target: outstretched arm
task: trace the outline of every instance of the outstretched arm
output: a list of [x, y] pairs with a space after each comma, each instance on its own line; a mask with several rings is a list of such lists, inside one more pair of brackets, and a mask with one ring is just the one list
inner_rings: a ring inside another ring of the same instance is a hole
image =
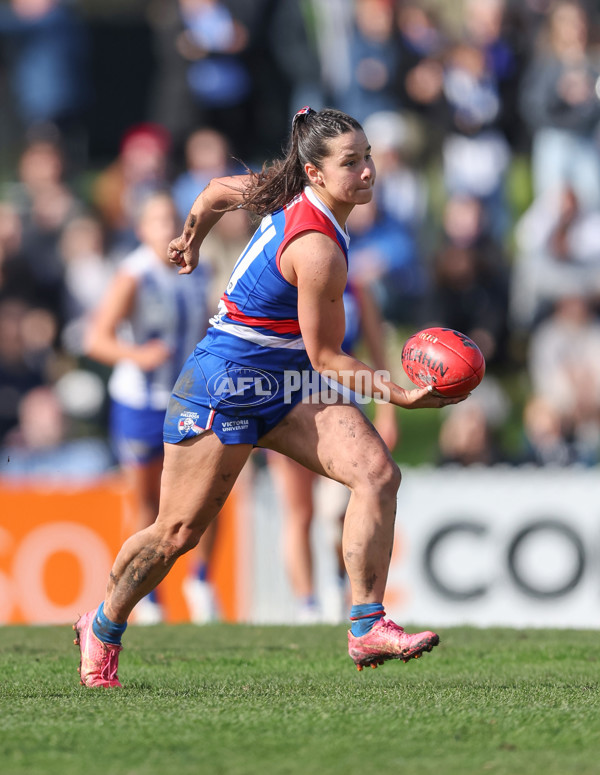
[[189, 274], [198, 266], [200, 246], [207, 235], [228, 209], [243, 203], [243, 197], [245, 189], [250, 179], [250, 175], [241, 175], [212, 179], [196, 199], [186, 219], [182, 235], [172, 240], [168, 248], [168, 256], [170, 261], [180, 267], [179, 274]]
[[347, 354], [341, 349], [345, 328], [345, 315], [342, 297], [347, 277], [345, 261], [341, 251], [328, 236], [312, 232], [295, 239], [286, 249], [282, 261], [289, 268], [293, 268], [293, 273], [288, 272], [288, 279], [295, 279], [298, 289], [298, 313], [300, 327], [308, 355], [314, 368], [321, 373], [325, 373], [350, 389], [404, 408], [438, 408], [463, 401], [466, 396], [450, 398], [439, 395], [429, 387], [407, 390], [388, 379], [360, 360]]

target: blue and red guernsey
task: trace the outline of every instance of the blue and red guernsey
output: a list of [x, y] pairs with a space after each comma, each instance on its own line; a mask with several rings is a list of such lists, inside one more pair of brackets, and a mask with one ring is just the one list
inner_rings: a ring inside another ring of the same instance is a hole
[[263, 218], [259, 227], [237, 261], [219, 305], [218, 312], [210, 321], [211, 325], [204, 340], [199, 345], [202, 349], [241, 364], [252, 364], [280, 370], [304, 367], [307, 357], [298, 322], [298, 289], [284, 278], [280, 269], [281, 253], [293, 238], [304, 232], [317, 231], [327, 235], [338, 244], [348, 261], [349, 237], [330, 211], [308, 186], [304, 191], [282, 209]]

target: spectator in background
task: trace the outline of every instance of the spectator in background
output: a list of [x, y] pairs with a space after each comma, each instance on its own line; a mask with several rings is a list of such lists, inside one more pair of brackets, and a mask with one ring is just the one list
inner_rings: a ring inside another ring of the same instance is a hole
[[93, 202], [103, 220], [108, 233], [108, 244], [109, 252], [121, 257], [139, 244], [135, 232], [135, 220], [140, 204], [150, 192], [166, 187], [168, 177], [168, 167], [170, 144], [170, 138], [166, 130], [158, 124], [143, 123], [129, 128], [123, 136], [118, 157], [107, 167], [100, 172], [93, 186], [92, 197]]
[[446, 408], [441, 414], [441, 422], [438, 438], [437, 465], [474, 466], [490, 466], [498, 464], [510, 464], [514, 461], [505, 451], [502, 444], [502, 434], [511, 410], [511, 402], [500, 380], [492, 373], [488, 372], [483, 382], [473, 391], [468, 405], [461, 411], [458, 405]]
[[433, 255], [431, 284], [424, 309], [423, 324], [447, 326], [465, 333], [478, 344], [488, 364], [501, 363], [506, 356], [506, 348], [508, 305], [508, 265], [501, 245], [488, 233], [484, 210], [477, 198], [454, 195], [448, 199], [444, 208], [441, 244]]
[[554, 402], [543, 396], [533, 395], [526, 402], [523, 412], [523, 431], [522, 446], [518, 463], [523, 464], [530, 464], [538, 466], [565, 466], [574, 464], [577, 460], [576, 454], [560, 411]]
[[20, 400], [25, 393], [48, 382], [55, 362], [55, 354], [53, 347], [58, 328], [57, 320], [49, 311], [34, 307], [21, 300], [9, 297], [0, 302], [0, 444], [4, 438], [19, 422], [18, 408]]
[[353, 115], [361, 122], [376, 111], [395, 111], [399, 106], [395, 80], [397, 70], [399, 65], [394, 3], [389, 0], [357, 0], [353, 5], [353, 23], [348, 46], [350, 75], [346, 89], [333, 96], [340, 108]]
[[541, 398], [553, 405], [559, 414], [563, 431], [572, 448], [574, 461], [592, 466], [600, 460], [600, 319], [585, 289], [577, 294], [569, 292], [556, 302], [553, 313], [540, 324], [530, 337], [528, 357], [528, 365], [533, 395]]
[[537, 41], [539, 49], [523, 79], [520, 106], [521, 114], [532, 134], [532, 172], [535, 197], [568, 184], [589, 207], [600, 207], [600, 153], [598, 143], [598, 131], [600, 124], [600, 102], [597, 85], [600, 74], [600, 59], [589, 43], [590, 21], [583, 5], [575, 0], [560, 0], [550, 9], [546, 27], [547, 39], [540, 37]]
[[195, 128], [210, 126], [225, 135], [235, 156], [251, 166], [264, 154], [276, 152], [286, 131], [291, 106], [308, 103], [319, 104], [323, 101], [318, 58], [307, 29], [305, 3], [300, 0], [277, 2], [270, 0], [228, 0], [222, 3], [211, 0], [153, 0], [149, 5], [149, 17], [158, 64], [152, 98], [151, 116], [172, 132], [177, 157], [183, 149], [185, 139]]
[[[60, 322], [62, 316], [61, 305], [63, 293], [63, 269], [58, 247], [62, 231], [69, 220], [82, 211], [82, 204], [65, 179], [64, 158], [61, 144], [53, 132], [48, 135], [44, 132], [27, 143], [18, 160], [18, 179], [4, 186], [5, 195], [17, 212], [20, 218], [19, 237], [13, 236], [13, 252], [18, 252], [30, 275], [29, 286], [32, 295], [31, 302], [52, 311]], [[20, 243], [17, 249], [16, 240]]]
[[503, 88], [512, 74], [515, 63], [512, 51], [500, 35], [504, 9], [502, 0], [470, 0], [464, 16], [465, 31], [452, 42], [433, 14], [415, 4], [400, 5], [398, 22], [404, 55], [398, 75], [401, 99], [408, 108], [419, 113], [427, 123], [428, 146], [430, 151], [441, 154], [443, 181], [446, 193], [477, 197], [489, 212], [489, 222], [499, 240], [505, 236], [509, 227], [509, 215], [504, 194], [505, 179], [511, 156], [511, 150], [504, 131], [504, 99], [507, 95]]
[[34, 302], [37, 294], [37, 289], [26, 260], [22, 253], [23, 233], [23, 225], [15, 205], [9, 201], [0, 201], [0, 301], [7, 299], [19, 299]]
[[231, 13], [229, 6], [217, 0], [154, 0], [149, 7], [149, 18], [159, 64], [154, 92], [152, 113], [172, 134], [176, 154], [183, 149], [185, 139], [194, 127], [210, 126], [223, 133], [239, 153], [241, 136], [249, 127], [249, 105], [253, 86], [244, 53], [248, 45], [248, 31], [243, 23]]
[[384, 319], [396, 324], [413, 322], [416, 316], [416, 309], [424, 297], [426, 276], [420, 260], [416, 239], [409, 229], [381, 209], [377, 200], [374, 196], [370, 202], [352, 212], [348, 220], [348, 228], [352, 241], [352, 255], [349, 267], [349, 276], [355, 285], [369, 288], [376, 299]]
[[18, 406], [18, 423], [4, 440], [1, 450], [0, 479], [42, 481], [69, 484], [88, 482], [106, 473], [112, 467], [112, 457], [106, 444], [102, 440], [91, 438], [73, 438], [70, 433], [68, 417], [58, 395], [50, 385], [34, 387], [22, 396]]
[[147, 6], [147, 21], [152, 34], [152, 51], [156, 64], [150, 83], [150, 102], [148, 111], [151, 122], [162, 124], [172, 139], [176, 162], [182, 162], [185, 139], [196, 126], [194, 104], [190, 94], [186, 77], [187, 61], [182, 57], [177, 45], [178, 36], [184, 31], [178, 2], [170, 0], [151, 0]]
[[483, 406], [478, 401], [473, 401], [463, 410], [444, 412], [438, 440], [439, 454], [438, 464], [443, 466], [447, 465], [470, 466], [490, 466], [504, 461], [499, 447], [495, 439], [492, 426]]
[[179, 9], [184, 28], [177, 38], [177, 46], [180, 53], [188, 63], [186, 75], [189, 88], [196, 105], [196, 121], [214, 126], [230, 135], [237, 136], [246, 116], [245, 107], [251, 94], [251, 80], [246, 63], [240, 55], [248, 44], [248, 31], [231, 13], [227, 5], [217, 0], [178, 0]]
[[[351, 75], [350, 58], [350, 41], [353, 24], [353, 17], [349, 10], [347, 0], [311, 0], [308, 7], [313, 19], [311, 30], [315, 40], [318, 70], [316, 75], [322, 86], [323, 94], [326, 104], [334, 104], [338, 95], [345, 92], [349, 87]], [[304, 104], [301, 99], [297, 104]]]
[[198, 194], [208, 183], [212, 177], [217, 177], [233, 174], [236, 167], [232, 160], [228, 140], [224, 134], [207, 126], [194, 131], [186, 138], [185, 147], [185, 170], [178, 175], [173, 184], [172, 191], [180, 218], [185, 218]]
[[379, 111], [368, 116], [364, 123], [365, 131], [371, 142], [373, 156], [378, 172], [377, 182], [378, 200], [381, 210], [399, 222], [416, 238], [420, 236], [428, 210], [428, 189], [425, 177], [418, 163], [422, 145], [421, 136], [424, 128], [413, 116], [405, 115], [397, 111]]
[[243, 129], [242, 144], [235, 154], [253, 168], [262, 166], [263, 154], [277, 153], [289, 128], [289, 116], [300, 104], [324, 105], [323, 89], [319, 77], [319, 62], [313, 39], [309, 3], [305, 0], [288, 0], [284, 2], [269, 0], [228, 0], [228, 4], [236, 18], [248, 29], [249, 37], [246, 59], [252, 82], [252, 98], [250, 108], [250, 121]]
[[448, 44], [446, 31], [433, 8], [424, 6], [417, 2], [408, 2], [399, 4], [397, 16], [397, 25], [399, 33], [400, 57], [396, 80], [399, 103], [403, 108], [419, 115], [426, 125], [427, 145], [428, 152], [437, 152], [443, 136], [444, 115], [442, 94], [444, 73], [443, 66], [443, 56]]
[[487, 211], [489, 228], [498, 239], [502, 239], [508, 228], [508, 215], [504, 194], [505, 179], [511, 155], [507, 140], [500, 128], [500, 119], [502, 107], [498, 85], [495, 76], [488, 68], [485, 49], [461, 42], [450, 49], [445, 58], [443, 89], [447, 115], [447, 130], [442, 145], [444, 182], [446, 191], [451, 195], [456, 194], [478, 198]]
[[523, 35], [519, 29], [520, 23], [516, 15], [517, 10], [510, 7], [506, 0], [464, 0], [462, 39], [483, 53], [485, 61], [485, 69], [494, 80], [500, 100], [501, 107], [497, 124], [513, 149], [523, 147], [523, 130], [517, 109], [520, 78], [525, 60], [522, 41]]
[[600, 244], [598, 238], [600, 231], [600, 207], [589, 206], [569, 183], [561, 188], [547, 191], [536, 198], [530, 207], [516, 224], [515, 233], [515, 258], [512, 269], [510, 289], [510, 313], [511, 325], [515, 333], [527, 334], [550, 312], [555, 301], [565, 294], [584, 288], [596, 298], [600, 298]]
[[86, 160], [84, 156], [85, 144], [84, 120], [90, 92], [90, 85], [87, 54], [88, 49], [86, 30], [73, 4], [57, 0], [11, 0], [0, 6], [0, 41], [6, 56], [9, 77], [20, 133], [45, 124], [54, 125], [67, 140], [71, 160], [83, 165]]
[[[137, 508], [136, 531], [149, 526], [154, 520], [158, 509], [160, 481], [163, 462], [163, 423], [169, 396], [187, 353], [204, 333], [208, 323], [207, 297], [208, 277], [204, 265], [190, 278], [179, 275], [167, 255], [168, 244], [178, 233], [179, 221], [172, 198], [165, 192], [153, 192], [139, 205], [136, 232], [141, 243], [121, 264], [105, 296], [91, 321], [86, 340], [88, 356], [114, 368], [109, 381], [110, 408], [110, 435], [117, 459], [136, 498]], [[207, 580], [207, 563], [206, 548], [214, 535], [210, 532], [201, 547], [199, 565], [185, 582], [184, 591], [193, 620], [200, 622], [214, 617], [214, 604]], [[154, 594], [139, 602], [136, 611], [137, 622], [154, 623], [162, 619], [160, 599]]]

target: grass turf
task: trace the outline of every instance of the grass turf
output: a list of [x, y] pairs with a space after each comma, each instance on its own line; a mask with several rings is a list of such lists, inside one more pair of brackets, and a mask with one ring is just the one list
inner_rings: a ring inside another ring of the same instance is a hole
[[394, 662], [358, 673], [345, 652], [345, 627], [264, 627], [212, 625], [202, 628], [185, 625], [128, 628], [119, 672], [124, 690], [90, 690], [78, 685], [78, 653], [68, 627], [0, 627], [0, 772], [4, 775], [67, 775], [180, 773], [238, 775], [340, 773], [344, 775], [405, 772], [442, 775], [466, 775], [489, 772], [498, 775], [585, 775], [600, 772], [600, 690], [599, 636], [598, 632], [456, 628], [443, 630], [441, 645], [418, 661]]

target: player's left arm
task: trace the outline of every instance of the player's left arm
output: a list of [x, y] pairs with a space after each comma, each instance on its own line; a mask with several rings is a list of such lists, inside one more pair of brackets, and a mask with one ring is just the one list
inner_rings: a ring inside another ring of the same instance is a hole
[[465, 397], [449, 399], [433, 394], [429, 388], [406, 390], [378, 374], [370, 366], [341, 350], [345, 329], [345, 317], [343, 294], [347, 279], [346, 263], [341, 249], [327, 236], [317, 232], [309, 232], [293, 240], [285, 250], [285, 262], [293, 271], [298, 290], [298, 311], [299, 323], [307, 353], [314, 368], [321, 373], [325, 373], [351, 389], [365, 393], [374, 398], [383, 398], [396, 405], [406, 408], [435, 408], [458, 402]]
[[178, 274], [189, 274], [197, 267], [199, 260], [199, 252], [201, 244], [211, 230], [228, 209], [242, 204], [244, 200], [244, 192], [251, 178], [249, 175], [240, 175], [212, 179], [195, 200], [186, 219], [182, 234], [170, 242], [168, 249], [168, 256], [170, 261], [180, 267]]

